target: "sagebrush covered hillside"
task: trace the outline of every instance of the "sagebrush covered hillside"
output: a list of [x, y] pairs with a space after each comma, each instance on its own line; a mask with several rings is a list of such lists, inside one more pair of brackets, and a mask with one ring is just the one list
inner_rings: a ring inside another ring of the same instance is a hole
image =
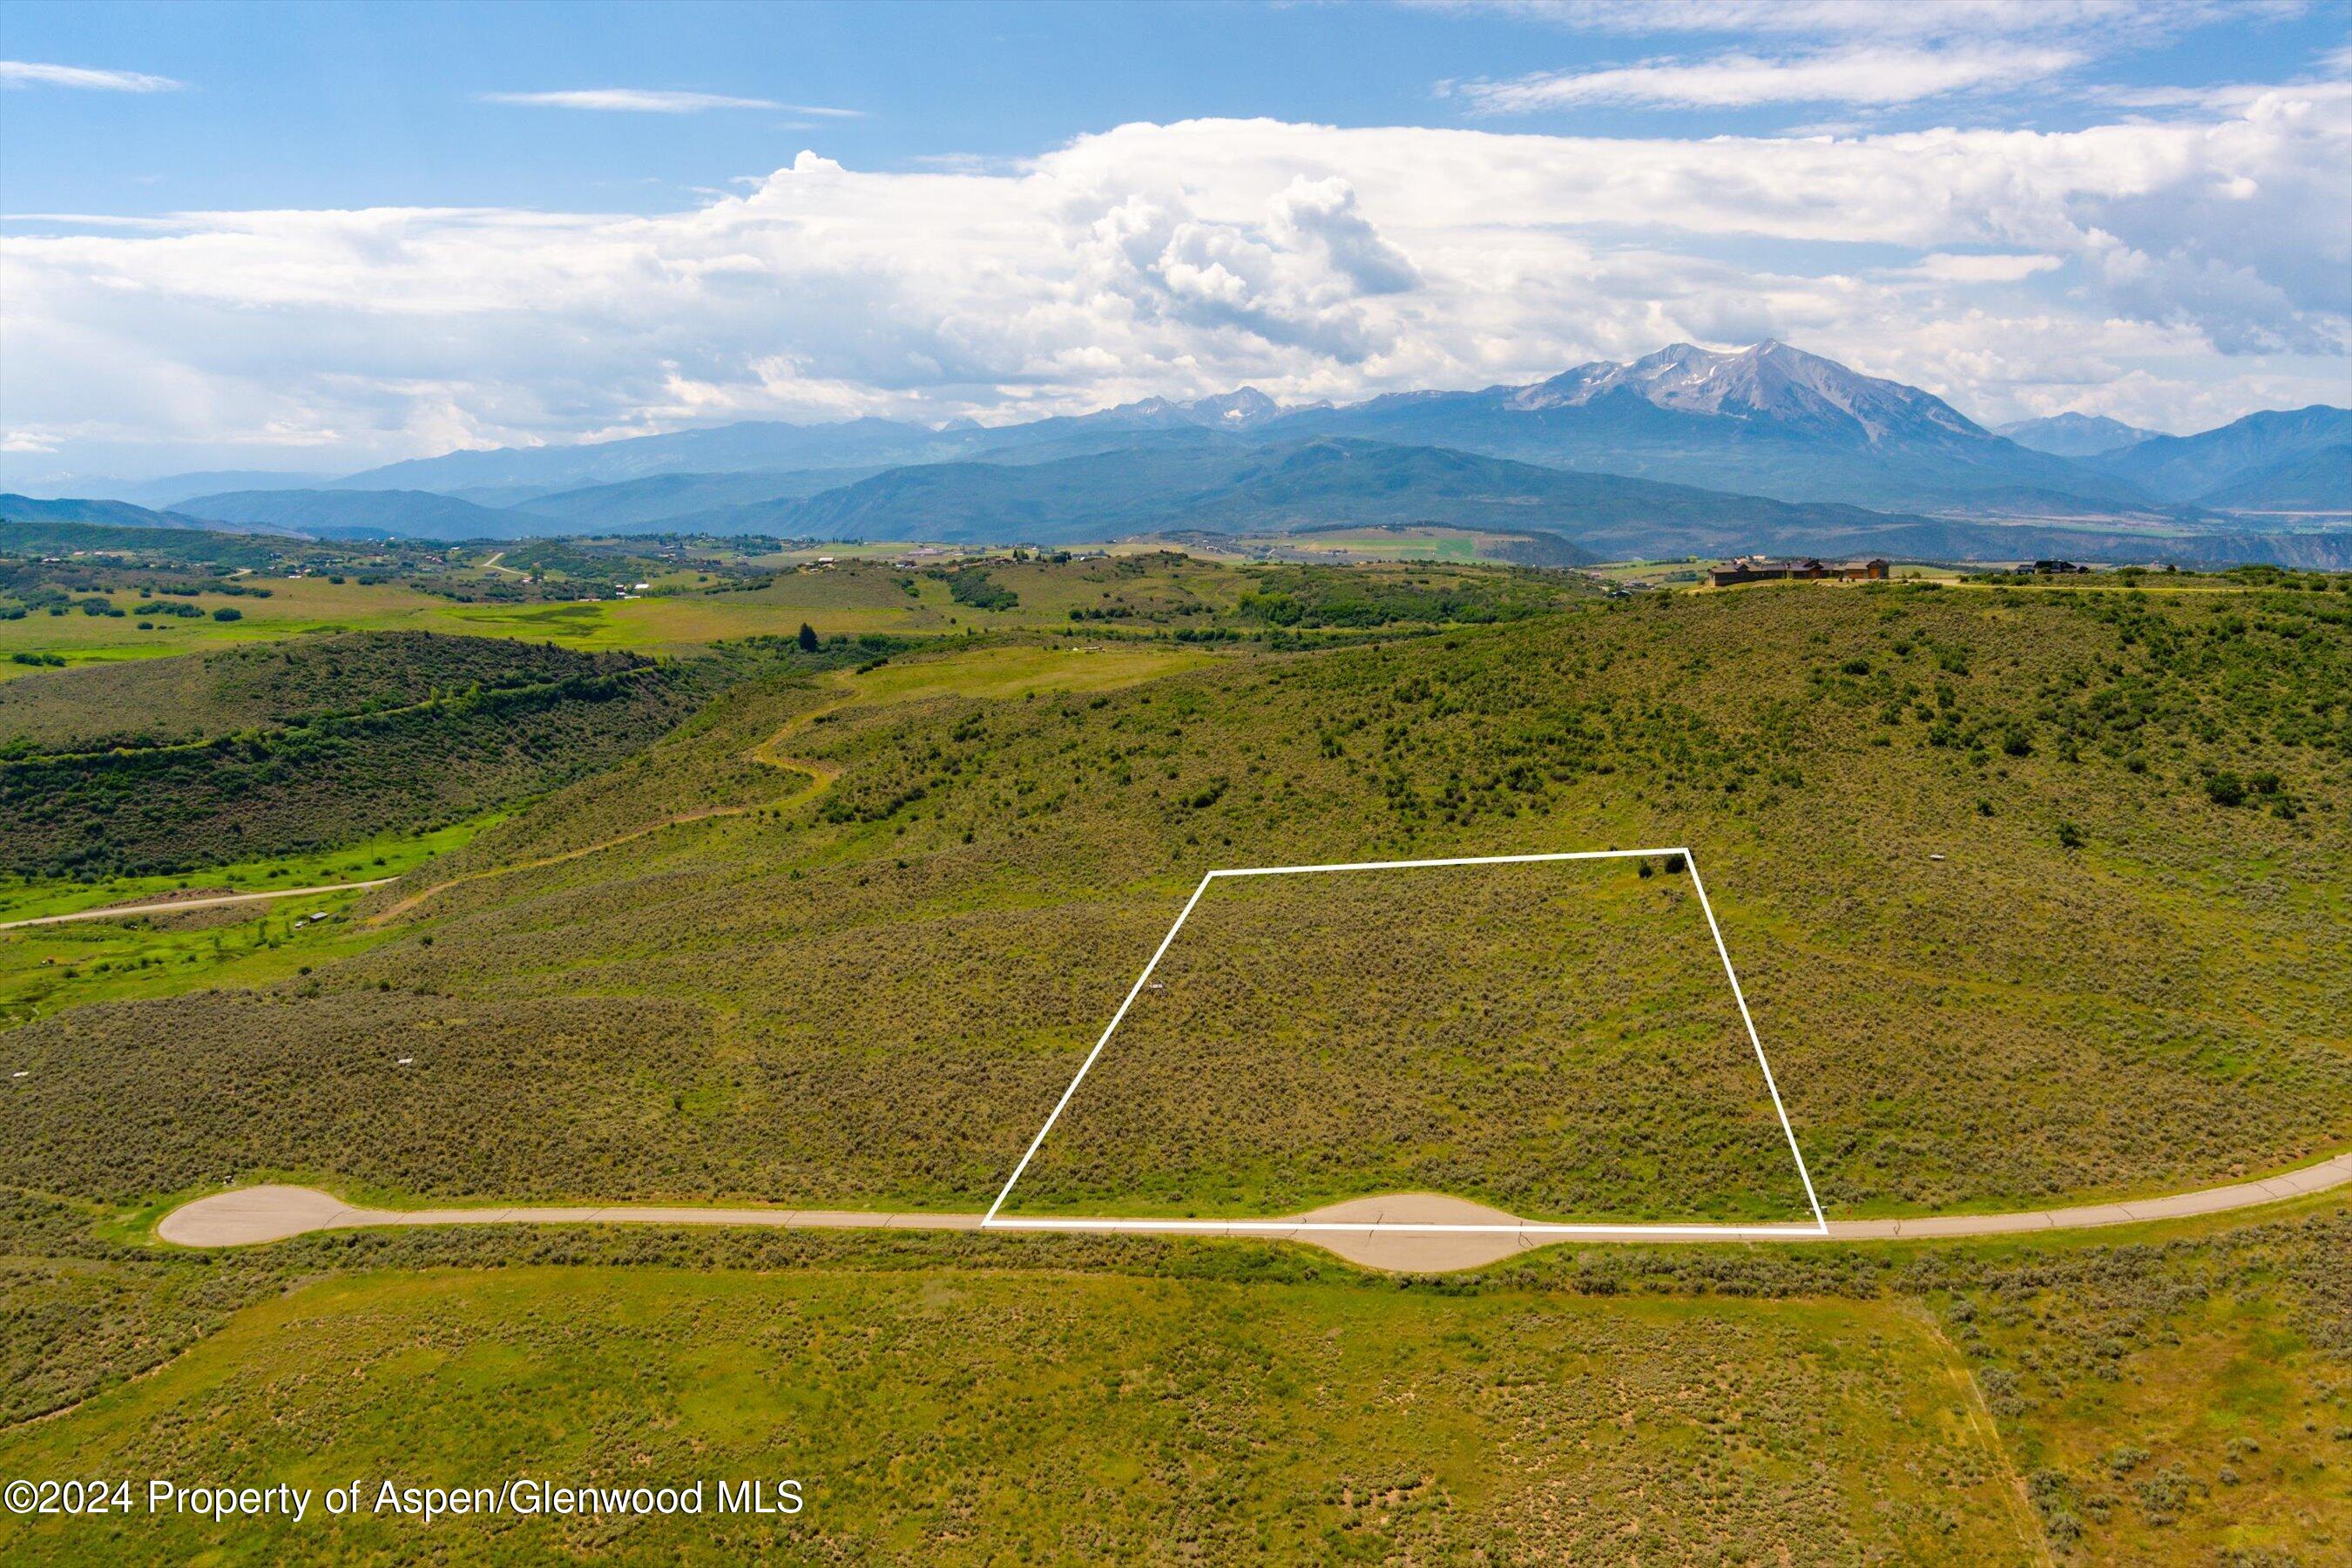
[[687, 716], [715, 687], [708, 670], [626, 654], [591, 654], [512, 640], [362, 632], [27, 677], [0, 689], [0, 870], [43, 875], [162, 871], [333, 846], [391, 829], [421, 830], [584, 776], [654, 740]]
[[[403, 1191], [489, 1196], [718, 1196], [979, 1207], [992, 1195], [1202, 869], [1222, 865], [1686, 843], [1699, 858], [1826, 1205], [1834, 1213], [2011, 1205], [2211, 1182], [2339, 1145], [2352, 1130], [2345, 878], [2352, 600], [2303, 590], [2165, 592], [1795, 588], [1656, 598], [1351, 648], [1223, 656], [1205, 668], [1089, 693], [861, 703], [859, 676], [754, 680], [639, 759], [551, 799], [378, 900], [401, 934], [285, 988], [87, 1008], [17, 1036], [40, 1077], [10, 1103], [5, 1177], [121, 1195], [237, 1170], [324, 1169]], [[1668, 1095], [1642, 1103], [1545, 1102], [1563, 1161], [1586, 1163], [1674, 1110]], [[1253, 1140], [1304, 1109], [1234, 1097], [1172, 1060], [1164, 1093]], [[1390, 1179], [1374, 1152], [1315, 1174], [1323, 1192]], [[1503, 1001], [1538, 978], [1496, 963], [1466, 977]], [[571, 853], [711, 805], [728, 808], [597, 853]], [[425, 1069], [394, 1079], [380, 1065], [390, 1040], [413, 1043]], [[159, 1061], [142, 1048], [165, 1020], [191, 1049]], [[1433, 935], [1452, 915], [1433, 898], [1404, 914]]]

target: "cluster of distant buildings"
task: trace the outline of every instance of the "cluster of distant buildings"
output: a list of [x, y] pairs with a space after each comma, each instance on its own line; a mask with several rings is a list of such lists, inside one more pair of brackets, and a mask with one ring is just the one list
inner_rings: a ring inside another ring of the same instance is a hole
[[1882, 581], [1891, 577], [1890, 563], [1884, 558], [1828, 563], [1817, 558], [1775, 558], [1761, 556], [1742, 556], [1717, 563], [1709, 572], [1710, 586], [1722, 587], [1759, 581], [1801, 580]]

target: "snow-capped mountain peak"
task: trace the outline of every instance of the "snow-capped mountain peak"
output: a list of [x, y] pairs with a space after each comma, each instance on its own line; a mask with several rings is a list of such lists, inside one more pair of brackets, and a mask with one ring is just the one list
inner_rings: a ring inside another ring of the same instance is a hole
[[1244, 386], [1230, 393], [1202, 398], [1183, 406], [1204, 423], [1212, 423], [1229, 428], [1245, 427], [1278, 416], [1285, 410], [1270, 397], [1254, 387]]
[[1281, 416], [1287, 410], [1259, 390], [1246, 385], [1234, 391], [1183, 402], [1158, 395], [1117, 406], [1093, 417], [1108, 418], [1121, 424], [1174, 427], [1191, 425], [1234, 430], [1248, 428]]
[[1981, 439], [1986, 433], [1939, 399], [1900, 383], [1866, 376], [1828, 359], [1769, 340], [1738, 351], [1715, 351], [1678, 342], [1625, 364], [1596, 361], [1544, 382], [1507, 392], [1505, 406], [1525, 412], [1583, 406], [1612, 395], [1633, 396], [1661, 409], [1826, 434], [1836, 431], [1874, 446], [1890, 435]]

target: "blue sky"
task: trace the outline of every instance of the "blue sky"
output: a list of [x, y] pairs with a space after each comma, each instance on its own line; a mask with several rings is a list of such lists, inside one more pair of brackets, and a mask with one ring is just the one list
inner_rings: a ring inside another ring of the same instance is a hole
[[458, 446], [583, 439], [740, 417], [1016, 416], [1253, 382], [1294, 398], [1526, 378], [1686, 337], [1721, 344], [1771, 334], [1934, 389], [1986, 420], [2073, 406], [2187, 429], [2270, 404], [2347, 399], [2347, 9], [2292, 0], [1671, 0], [1505, 5], [157, 5], [14, 2], [0, 22], [0, 481], [205, 467], [340, 468]]

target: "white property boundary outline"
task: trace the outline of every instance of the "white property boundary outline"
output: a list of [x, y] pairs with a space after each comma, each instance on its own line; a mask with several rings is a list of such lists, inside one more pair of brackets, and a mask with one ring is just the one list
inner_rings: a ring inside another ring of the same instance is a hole
[[[1192, 1234], [1290, 1235], [1302, 1232], [1496, 1233], [1532, 1237], [1643, 1237], [1696, 1238], [1827, 1237], [1828, 1226], [1694, 858], [1685, 847], [1211, 869], [1205, 873], [981, 1222], [982, 1228]], [[1210, 885], [1220, 879], [1526, 863], [1633, 858], [1678, 855], [1687, 869], [1812, 1211], [1812, 1225], [1637, 1224], [1342, 1222], [1273, 1218], [1194, 1219], [999, 1217], [999, 1211]]]

